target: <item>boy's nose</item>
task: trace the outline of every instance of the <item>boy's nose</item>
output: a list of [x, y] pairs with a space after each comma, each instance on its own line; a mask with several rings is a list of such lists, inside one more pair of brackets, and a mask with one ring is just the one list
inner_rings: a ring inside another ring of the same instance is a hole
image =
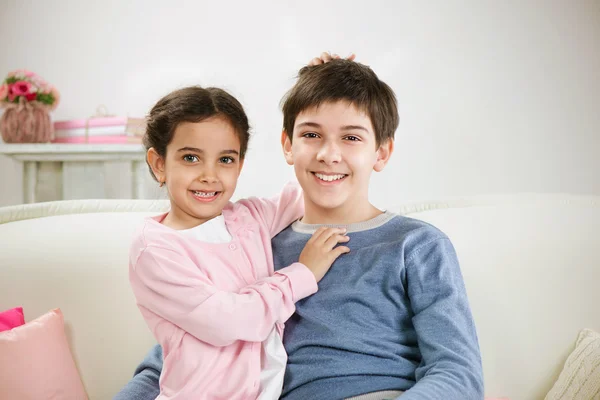
[[322, 147], [319, 150], [317, 154], [317, 160], [321, 162], [328, 164], [339, 163], [341, 160], [341, 154], [340, 150], [336, 144], [330, 143], [324, 143]]

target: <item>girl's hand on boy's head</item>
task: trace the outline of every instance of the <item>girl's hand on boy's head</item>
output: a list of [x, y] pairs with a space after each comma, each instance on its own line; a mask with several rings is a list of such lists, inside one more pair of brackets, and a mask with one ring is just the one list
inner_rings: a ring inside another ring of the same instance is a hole
[[[337, 54], [332, 54], [328, 52], [324, 52], [318, 57], [316, 57], [309, 61], [308, 66], [313, 66], [323, 64], [328, 62], [334, 59], [340, 59], [341, 57]], [[346, 59], [353, 62], [356, 57], [355, 53], [351, 53]]]

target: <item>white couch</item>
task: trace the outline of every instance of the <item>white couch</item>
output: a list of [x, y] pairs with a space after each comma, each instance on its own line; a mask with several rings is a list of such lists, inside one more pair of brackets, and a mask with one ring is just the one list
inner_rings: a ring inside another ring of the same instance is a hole
[[[600, 242], [597, 237], [600, 226], [600, 197], [582, 197], [563, 195], [518, 195], [456, 199], [449, 201], [398, 206], [394, 211], [431, 222], [449, 235], [457, 250], [476, 322], [482, 351], [487, 396], [507, 396], [514, 400], [542, 399], [555, 380], [581, 329], [589, 327], [600, 332]], [[85, 386], [92, 400], [110, 399], [130, 378], [134, 368], [154, 343], [134, 303], [127, 279], [127, 256], [130, 237], [140, 219], [167, 209], [166, 201], [88, 200], [36, 204], [0, 209], [0, 310], [22, 305], [28, 321], [58, 306], [65, 316], [69, 340]]]

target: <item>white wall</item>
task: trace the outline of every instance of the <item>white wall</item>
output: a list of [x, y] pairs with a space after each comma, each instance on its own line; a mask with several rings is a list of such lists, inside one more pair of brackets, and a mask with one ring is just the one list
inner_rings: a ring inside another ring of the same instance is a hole
[[[323, 50], [358, 54], [358, 60], [371, 66], [397, 92], [401, 113], [396, 150], [390, 166], [373, 180], [372, 197], [374, 203], [386, 208], [399, 201], [502, 192], [565, 192], [600, 195], [600, 1], [595, 0], [463, 1], [391, 1], [371, 0], [367, 2], [329, 1], [265, 1], [237, 2], [195, 1], [183, 2], [106, 0], [101, 2], [66, 0], [52, 2], [5, 0], [0, 1], [0, 75], [17, 68], [30, 68], [58, 86], [63, 99], [54, 119], [87, 117], [102, 103], [116, 114], [142, 115], [166, 92], [186, 84], [219, 85], [229, 90], [243, 102], [252, 121], [255, 133], [237, 195], [272, 194], [294, 173], [283, 161], [278, 142], [282, 119], [278, 101], [293, 82], [297, 69]], [[11, 179], [0, 169], [0, 203]]]

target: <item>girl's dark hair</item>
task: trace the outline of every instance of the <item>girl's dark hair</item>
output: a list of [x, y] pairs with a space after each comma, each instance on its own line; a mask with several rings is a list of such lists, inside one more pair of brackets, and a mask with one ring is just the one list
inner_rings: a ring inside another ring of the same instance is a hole
[[[221, 89], [212, 87], [204, 88], [197, 86], [192, 86], [173, 91], [158, 101], [151, 110], [147, 118], [147, 126], [143, 141], [146, 150], [153, 148], [162, 158], [166, 157], [166, 150], [168, 145], [172, 140], [176, 129], [179, 124], [185, 122], [199, 122], [216, 116], [226, 119], [232, 126], [240, 141], [240, 158], [244, 159], [247, 149], [250, 135], [248, 118], [240, 102], [230, 94]], [[156, 179], [150, 167], [151, 175]]]

